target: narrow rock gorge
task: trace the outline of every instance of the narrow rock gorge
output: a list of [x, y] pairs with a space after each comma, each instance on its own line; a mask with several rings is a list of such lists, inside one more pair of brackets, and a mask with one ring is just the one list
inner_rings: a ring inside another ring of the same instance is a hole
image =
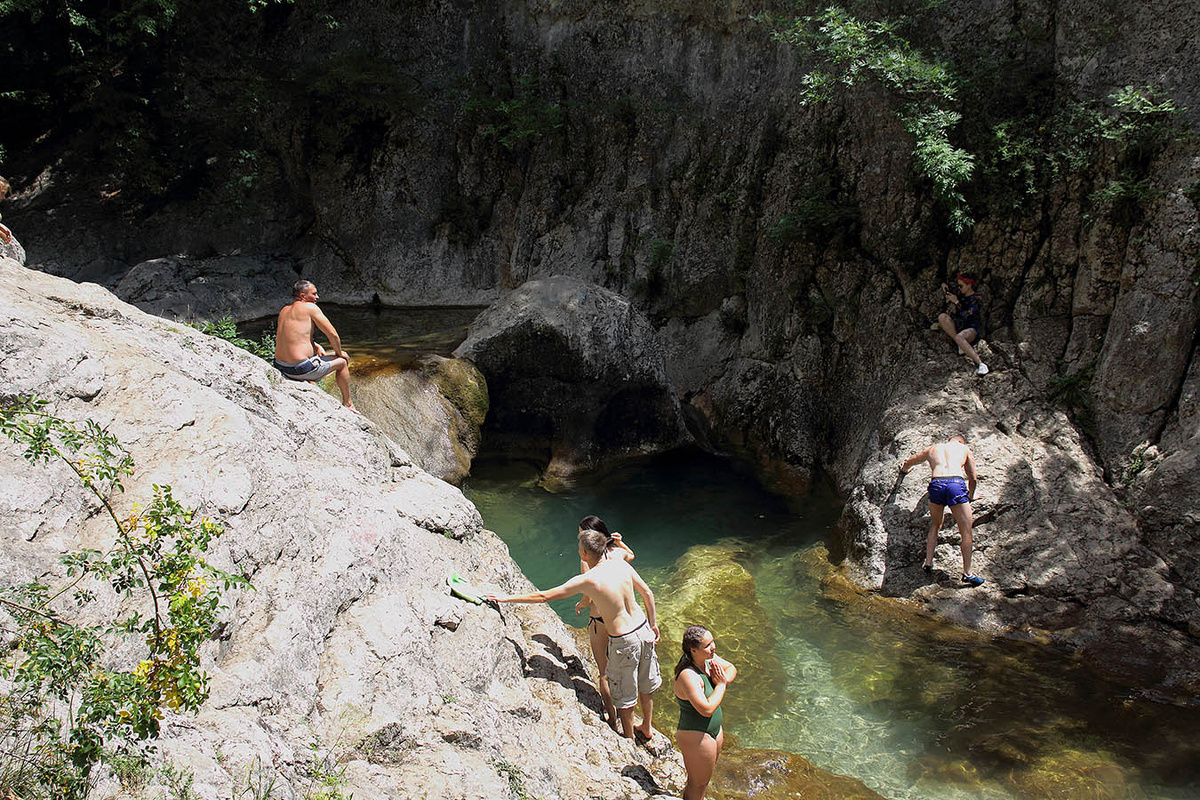
[[[478, 359], [495, 410], [483, 432], [536, 452], [549, 483], [687, 438], [748, 463], [771, 490], [799, 495], [827, 476], [846, 500], [829, 554], [858, 587], [985, 631], [1065, 649], [1169, 702], [1194, 705], [1200, 689], [1200, 488], [1199, 484], [1200, 159], [1190, 127], [1200, 120], [1200, 8], [1190, 3], [1047, 0], [847, 3], [863, 41], [923, 55], [956, 78], [946, 141], [926, 138], [911, 105], [927, 102], [861, 53], [857, 68], [838, 61], [815, 4], [550, 1], [319, 5], [298, 0], [245, 19], [223, 11], [177, 44], [215, 57], [173, 73], [192, 105], [172, 109], [204, 136], [177, 136], [165, 167], [147, 178], [126, 163], [89, 170], [90, 145], [60, 128], [9, 142], [4, 168], [16, 191], [3, 212], [35, 270], [106, 287], [155, 315], [250, 318], [275, 310], [298, 275], [318, 282], [326, 300], [403, 306], [486, 305], [493, 353]], [[202, 368], [183, 344], [160, 344], [187, 365], [167, 370], [158, 352], [122, 372], [65, 333], [41, 330], [30, 311], [25, 324], [43, 352], [35, 379], [5, 361], [5, 393], [48, 385], [77, 414], [90, 404], [115, 421], [108, 394], [160, 393], [202, 370], [215, 408], [203, 413], [181, 397], [178, 429], [211, 415], [219, 442], [165, 475], [234, 515], [232, 529], [251, 537], [225, 559], [285, 571], [278, 590], [236, 600], [255, 636], [220, 644], [212, 713], [244, 713], [246, 756], [280, 746], [257, 730], [259, 709], [284, 716], [288, 753], [303, 751], [300, 720], [344, 693], [393, 699], [413, 717], [368, 717], [388, 757], [364, 762], [361, 786], [390, 786], [397, 773], [377, 765], [431, 743], [500, 780], [487, 764], [516, 757], [545, 790], [572, 797], [570, 770], [599, 771], [583, 743], [598, 735], [572, 708], [575, 647], [557, 631], [544, 653], [490, 609], [458, 608], [457, 632], [440, 625], [446, 599], [363, 565], [427, 550], [439, 573], [452, 564], [474, 581], [521, 581], [460, 495], [419, 473], [366, 423], [338, 415], [224, 347]], [[961, 431], [979, 462], [975, 570], [988, 581], [970, 592], [956, 585], [957, 532], [944, 529], [932, 579], [919, 569], [928, 517], [922, 477], [896, 471], [907, 455]], [[444, 663], [457, 642], [486, 630], [493, 649], [466, 648], [464, 672], [490, 725], [524, 724], [557, 703], [562, 738], [529, 740], [518, 755], [461, 732], [436, 670], [423, 666], [384, 679], [372, 663], [394, 659], [379, 620], [395, 613], [422, 644], [418, 664]], [[329, 543], [304, 513], [262, 510], [251, 443], [271, 450], [298, 490], [338, 497], [322, 515], [388, 518], [386, 541]], [[617, 365], [582, 373], [597, 362], [569, 335], [604, 323], [563, 315], [568, 334], [523, 338], [516, 320], [535, 319], [547, 283], [596, 298], [635, 333], [636, 349], [595, 335]], [[938, 286], [959, 271], [977, 274], [985, 304], [984, 377], [930, 324], [944, 308]], [[75, 325], [121, 327], [95, 287], [46, 282]], [[970, 178], [949, 193], [926, 163], [929, 142], [970, 154]], [[262, 647], [280, 654], [296, 692], [283, 702], [255, 673]], [[45, 484], [17, 512], [16, 528], [36, 544], [52, 534], [38, 516], [53, 489]], [[563, 680], [507, 684], [494, 698], [481, 675], [528, 676], [535, 660]], [[624, 405], [587, 394], [599, 374], [637, 384]], [[436, 495], [437, 510], [414, 520], [397, 511], [412, 493]], [[167, 447], [145, 432], [145, 486]], [[4, 267], [10, 298], [42, 279]], [[213, 769], [213, 747], [195, 735], [197, 775]], [[212, 134], [200, 121], [219, 110], [237, 122]], [[613, 742], [610, 758], [643, 765], [644, 755]], [[597, 426], [609, 410], [627, 438]], [[630, 408], [654, 410], [630, 433]], [[831, 90], [818, 102], [810, 90], [831, 74]], [[540, 370], [571, 403], [535, 383]], [[345, 624], [365, 633], [342, 648]]]

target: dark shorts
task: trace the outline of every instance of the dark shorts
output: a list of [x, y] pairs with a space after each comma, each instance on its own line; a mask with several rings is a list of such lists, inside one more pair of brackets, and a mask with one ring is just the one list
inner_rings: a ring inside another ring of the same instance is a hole
[[299, 381], [316, 381], [320, 380], [333, 371], [334, 367], [330, 362], [334, 361], [338, 356], [326, 355], [316, 355], [293, 364], [274, 360], [273, 364], [286, 378]]
[[978, 339], [982, 337], [981, 323], [976, 317], [953, 313], [950, 315], [955, 328], [956, 332], [961, 332], [967, 329], [971, 329], [975, 331]]
[[951, 506], [969, 502], [969, 496], [965, 479], [961, 477], [941, 477], [931, 479], [928, 486], [929, 502], [936, 505]]

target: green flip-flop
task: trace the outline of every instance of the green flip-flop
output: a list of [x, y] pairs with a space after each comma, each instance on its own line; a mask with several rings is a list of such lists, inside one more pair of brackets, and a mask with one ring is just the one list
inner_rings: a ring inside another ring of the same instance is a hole
[[478, 605], [483, 604], [483, 599], [475, 592], [474, 588], [465, 581], [452, 570], [447, 580], [452, 595], [468, 602]]

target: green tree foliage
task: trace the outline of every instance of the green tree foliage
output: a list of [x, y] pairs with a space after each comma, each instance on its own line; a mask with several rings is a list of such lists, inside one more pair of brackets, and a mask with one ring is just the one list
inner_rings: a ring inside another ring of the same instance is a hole
[[873, 79], [888, 89], [900, 102], [899, 118], [914, 141], [914, 162], [917, 173], [931, 183], [936, 196], [949, 214], [948, 225], [958, 233], [974, 224], [963, 190], [975, 167], [975, 155], [951, 142], [951, 133], [962, 119], [957, 107], [958, 80], [946, 64], [923, 53], [899, 35], [900, 22], [863, 20], [840, 7], [830, 7], [818, 14], [797, 19], [776, 31], [776, 37], [818, 57], [822, 66], [810, 70], [804, 77], [803, 101], [807, 104], [827, 103], [837, 89]]
[[212, 53], [197, 54], [189, 45], [206, 26], [238, 24], [244, 28], [257, 11], [293, 0], [237, 0], [223, 4], [189, 0], [133, 0], [117, 3], [100, 0], [0, 0], [0, 24], [5, 32], [5, 45], [0, 47], [0, 113], [6, 121], [0, 136], [10, 153], [42, 141], [68, 140], [115, 173], [135, 176], [141, 187], [159, 193], [178, 175], [166, 153], [189, 149], [189, 140], [171, 127], [166, 118], [186, 111], [188, 100], [182, 77], [203, 66]]
[[272, 361], [275, 353], [275, 334], [270, 331], [263, 332], [258, 340], [243, 338], [231, 316], [227, 315], [214, 321], [206, 321], [195, 323], [194, 327], [201, 332], [224, 340], [265, 360]]
[[[27, 799], [83, 800], [89, 794], [95, 765], [105, 762], [127, 772], [130, 764], [145, 763], [165, 709], [195, 712], [208, 695], [208, 678], [199, 666], [199, 649], [211, 634], [220, 610], [220, 590], [247, 583], [210, 566], [202, 556], [222, 527], [176, 501], [169, 486], [155, 486], [150, 502], [122, 516], [110, 501], [134, 467], [132, 459], [113, 436], [91, 420], [78, 424], [48, 413], [45, 401], [20, 397], [0, 405], [0, 432], [23, 447], [26, 460], [34, 465], [56, 460], [66, 464], [98, 501], [115, 528], [115, 544], [108, 550], [81, 549], [62, 556], [66, 578], [55, 586], [40, 580], [0, 589], [0, 610], [10, 649], [0, 663], [0, 674], [8, 683], [8, 692], [0, 696], [0, 796]], [[122, 599], [116, 619], [102, 622], [91, 610], [96, 600], [107, 593]], [[118, 650], [136, 655], [116, 657]]]
[[521, 75], [509, 85], [504, 85], [493, 91], [476, 91], [462, 105], [463, 112], [476, 115], [480, 123], [480, 130], [483, 135], [496, 138], [506, 149], [513, 150], [526, 143], [539, 141], [552, 132], [561, 128], [565, 120], [565, 110], [559, 103], [546, 99], [536, 75]]
[[[1177, 106], [1163, 90], [1149, 86], [1125, 86], [1103, 102], [1079, 98], [1035, 62], [1018, 66], [1003, 63], [985, 51], [933, 52], [934, 42], [918, 48], [909, 40], [930, 26], [920, 23], [938, 12], [938, 3], [895, 4], [893, 19], [878, 18], [882, 10], [873, 4], [848, 0], [855, 12], [836, 6], [802, 18], [783, 20], [759, 19], [773, 26], [776, 38], [793, 44], [809, 63], [801, 99], [808, 104], [828, 102], [837, 91], [871, 80], [893, 96], [897, 115], [913, 139], [913, 171], [928, 182], [948, 217], [949, 228], [959, 233], [972, 225], [975, 212], [1018, 211], [1067, 176], [1085, 176], [1096, 188], [1088, 201], [1091, 208], [1127, 225], [1137, 219], [1146, 201], [1155, 196], [1149, 180], [1151, 162], [1169, 145], [1186, 134]], [[800, 230], [786, 219], [776, 226], [783, 234]]]

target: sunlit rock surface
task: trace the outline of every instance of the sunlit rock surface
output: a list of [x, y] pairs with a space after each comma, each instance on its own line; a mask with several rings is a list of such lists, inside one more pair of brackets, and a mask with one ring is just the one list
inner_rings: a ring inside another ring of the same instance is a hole
[[[857, 580], [888, 595], [909, 597], [957, 622], [984, 630], [1063, 643], [1083, 650], [1091, 660], [1133, 680], [1159, 682], [1164, 697], [1188, 703], [1200, 685], [1200, 640], [1188, 632], [1189, 621], [1200, 617], [1200, 603], [1189, 577], [1171, 569], [1172, 560], [1189, 564], [1190, 555], [1154, 548], [1141, 536], [1136, 518], [1104, 476], [1082, 436], [1061, 411], [1045, 405], [1039, 390], [1022, 374], [1012, 369], [977, 380], [973, 374], [950, 371], [932, 352], [921, 368], [898, 379], [892, 388], [892, 403], [872, 428], [855, 432], [861, 451], [838, 466], [851, 490], [840, 526], [842, 553]], [[905, 477], [897, 471], [904, 458], [959, 431], [967, 437], [978, 469], [972, 571], [988, 580], [980, 589], [966, 589], [957, 581], [962, 568], [957, 530], [947, 512], [931, 576], [921, 571], [929, 519], [927, 492], [928, 468], [923, 465]], [[1189, 542], [1190, 533], [1171, 522], [1166, 502], [1159, 529], [1162, 539]], [[1184, 501], [1174, 505], [1175, 514], [1187, 514]]]
[[[623, 800], [678, 786], [679, 761], [656, 758], [614, 734], [587, 703], [597, 695], [570, 634], [547, 607], [480, 607], [450, 597], [445, 583], [452, 570], [482, 590], [527, 591], [529, 587], [498, 538], [482, 528], [479, 514], [457, 489], [423, 471], [374, 425], [313, 386], [285, 381], [261, 359], [190, 328], [145, 314], [94, 285], [79, 285], [0, 260], [0, 380], [7, 394], [35, 393], [51, 401], [52, 412], [71, 419], [93, 419], [120, 438], [138, 465], [115, 502], [118, 514], [150, 494], [152, 484], [171, 484], [176, 497], [223, 522], [226, 532], [209, 554], [213, 564], [248, 577], [255, 589], [226, 592], [221, 634], [203, 649], [203, 666], [211, 677], [211, 696], [196, 717], [167, 716], [160, 748], [164, 759], [192, 772], [197, 797], [216, 800], [254, 776], [275, 783], [280, 796], [305, 796], [314, 790], [313, 757], [345, 769], [344, 795], [365, 798], [493, 798], [510, 796], [516, 780], [530, 796]], [[58, 557], [67, 549], [110, 546], [114, 534], [63, 465], [31, 466], [7, 439], [0, 442], [0, 481], [13, 503], [0, 504], [0, 582], [61, 579]]]
[[352, 374], [351, 392], [356, 408], [380, 427], [381, 431], [402, 447], [423, 470], [457, 485], [466, 477], [481, 443], [481, 428], [488, 409], [487, 385], [482, 375], [467, 361], [426, 355], [414, 370], [391, 366], [375, 369], [360, 369]]

